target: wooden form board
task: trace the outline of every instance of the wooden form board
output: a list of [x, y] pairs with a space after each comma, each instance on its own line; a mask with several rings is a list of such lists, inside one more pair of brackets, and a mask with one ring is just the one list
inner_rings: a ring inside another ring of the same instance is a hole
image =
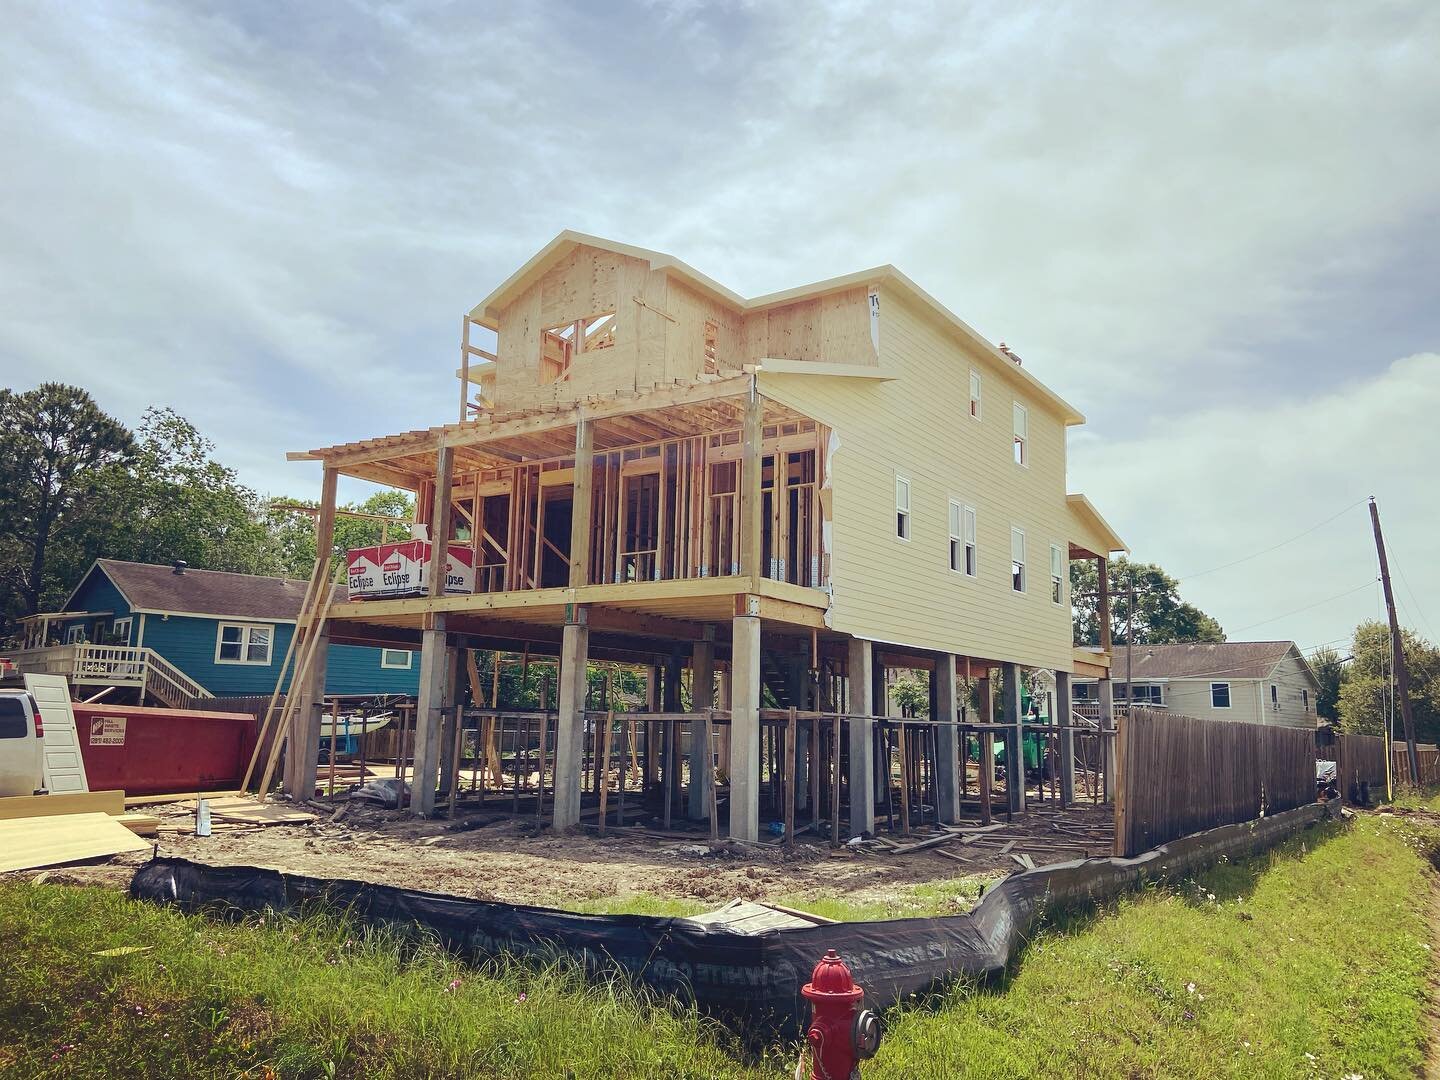
[[113, 816], [123, 814], [125, 807], [124, 792], [119, 789], [93, 792], [54, 793], [45, 795], [19, 796], [0, 798], [0, 821], [34, 817], [56, 816], [87, 813], [102, 813]]
[[25, 674], [24, 681], [26, 688], [36, 700], [44, 724], [44, 781], [50, 792], [57, 793], [88, 792], [88, 780], [80, 750], [68, 681], [63, 675]]
[[0, 822], [0, 872], [52, 866], [129, 851], [149, 851], [152, 845], [137, 836], [115, 818], [102, 812], [51, 816], [19, 818]]

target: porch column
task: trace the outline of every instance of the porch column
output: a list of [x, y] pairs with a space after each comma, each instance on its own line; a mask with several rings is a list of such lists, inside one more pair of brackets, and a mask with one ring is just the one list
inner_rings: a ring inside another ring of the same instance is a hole
[[1006, 725], [1005, 738], [1007, 793], [1008, 807], [1011, 813], [1022, 813], [1025, 809], [1025, 771], [1021, 703], [1021, 675], [1019, 665], [1012, 662], [1002, 663], [1002, 723]]
[[761, 675], [760, 656], [760, 618], [752, 616], [734, 616], [732, 624], [732, 656], [730, 761], [729, 834], [732, 838], [753, 841], [758, 839], [760, 773], [759, 716]]
[[442, 625], [423, 631], [414, 737], [414, 766], [411, 778], [411, 812], [415, 817], [428, 817], [434, 812], [443, 737], [443, 716], [448, 703], [448, 689], [452, 684], [448, 668], [457, 650], [447, 648], [447, 637]]
[[954, 654], [943, 653], [937, 656], [931, 683], [934, 707], [932, 718], [938, 723], [936, 730], [936, 752], [938, 804], [937, 811], [940, 821], [951, 824], [957, 823], [960, 819], [961, 789], [960, 740], [956, 724], [958, 720], [958, 704], [956, 690], [956, 659]]
[[[809, 781], [809, 756], [811, 721], [799, 719], [796, 725], [795, 771], [793, 781], [795, 788], [795, 803], [797, 810], [808, 809]], [[813, 709], [813, 703], [810, 699], [810, 684], [808, 662], [804, 656], [796, 656], [788, 664], [787, 680], [795, 707], [801, 712]]]
[[589, 629], [584, 605], [568, 605], [567, 620], [563, 629], [557, 691], [557, 731], [555, 752], [553, 826], [557, 831], [574, 827], [579, 824], [581, 804], [582, 758], [588, 685], [587, 674]]
[[874, 739], [873, 668], [873, 642], [852, 637], [848, 643], [848, 681], [849, 814], [851, 835], [873, 834], [875, 827]]
[[[689, 779], [687, 787], [687, 817], [696, 820], [704, 820], [708, 818], [714, 776], [713, 747], [707, 742], [703, 720], [688, 724], [687, 745], [689, 764]], [[691, 665], [692, 677], [692, 710], [697, 713], [703, 713], [713, 707], [714, 661], [714, 642], [700, 641], [693, 644]]]
[[428, 575], [427, 592], [430, 597], [444, 596], [452, 513], [451, 506], [454, 454], [453, 447], [441, 446], [437, 456], [437, 470], [430, 528], [431, 552], [427, 571]]
[[1072, 673], [1057, 670], [1055, 674], [1056, 683], [1054, 707], [1059, 728], [1058, 740], [1059, 744], [1060, 794], [1061, 807], [1074, 803], [1074, 750]]
[[303, 801], [315, 797], [322, 711], [327, 670], [329, 636], [327, 624], [320, 627], [314, 638], [315, 653], [303, 680], [290, 686], [290, 691], [298, 697], [292, 716], [287, 744], [282, 789], [294, 799]]
[[1115, 792], [1114, 777], [1114, 764], [1115, 756], [1114, 735], [1106, 734], [1115, 731], [1115, 715], [1113, 695], [1113, 683], [1108, 675], [1098, 680], [1099, 701], [1100, 761], [1103, 777], [1103, 801], [1113, 802]]

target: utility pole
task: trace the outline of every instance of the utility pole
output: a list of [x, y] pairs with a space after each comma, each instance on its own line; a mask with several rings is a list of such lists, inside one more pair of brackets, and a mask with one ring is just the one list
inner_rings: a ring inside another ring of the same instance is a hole
[[1403, 654], [1403, 641], [1397, 617], [1384, 542], [1375, 498], [1370, 496], [1369, 507], [1378, 556], [1382, 583], [1391, 632], [1392, 661], [1396, 695], [1399, 699], [1407, 748], [1407, 756], [1412, 782], [1418, 783], [1420, 774], [1413, 711], [1409, 693], [1409, 677]]

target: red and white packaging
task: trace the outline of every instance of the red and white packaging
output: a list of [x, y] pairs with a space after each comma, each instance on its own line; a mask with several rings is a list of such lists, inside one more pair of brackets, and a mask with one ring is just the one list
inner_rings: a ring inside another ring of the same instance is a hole
[[348, 596], [353, 599], [365, 598], [383, 595], [383, 586], [380, 562], [380, 548], [377, 546], [350, 550], [347, 555]]

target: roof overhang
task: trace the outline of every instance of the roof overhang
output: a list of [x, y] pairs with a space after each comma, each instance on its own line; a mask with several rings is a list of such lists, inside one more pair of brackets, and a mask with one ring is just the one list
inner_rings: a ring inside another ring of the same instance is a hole
[[1073, 493], [1065, 496], [1071, 519], [1070, 535], [1067, 539], [1070, 545], [1072, 558], [1083, 557], [1107, 558], [1114, 553], [1129, 553], [1130, 549], [1084, 494]]

